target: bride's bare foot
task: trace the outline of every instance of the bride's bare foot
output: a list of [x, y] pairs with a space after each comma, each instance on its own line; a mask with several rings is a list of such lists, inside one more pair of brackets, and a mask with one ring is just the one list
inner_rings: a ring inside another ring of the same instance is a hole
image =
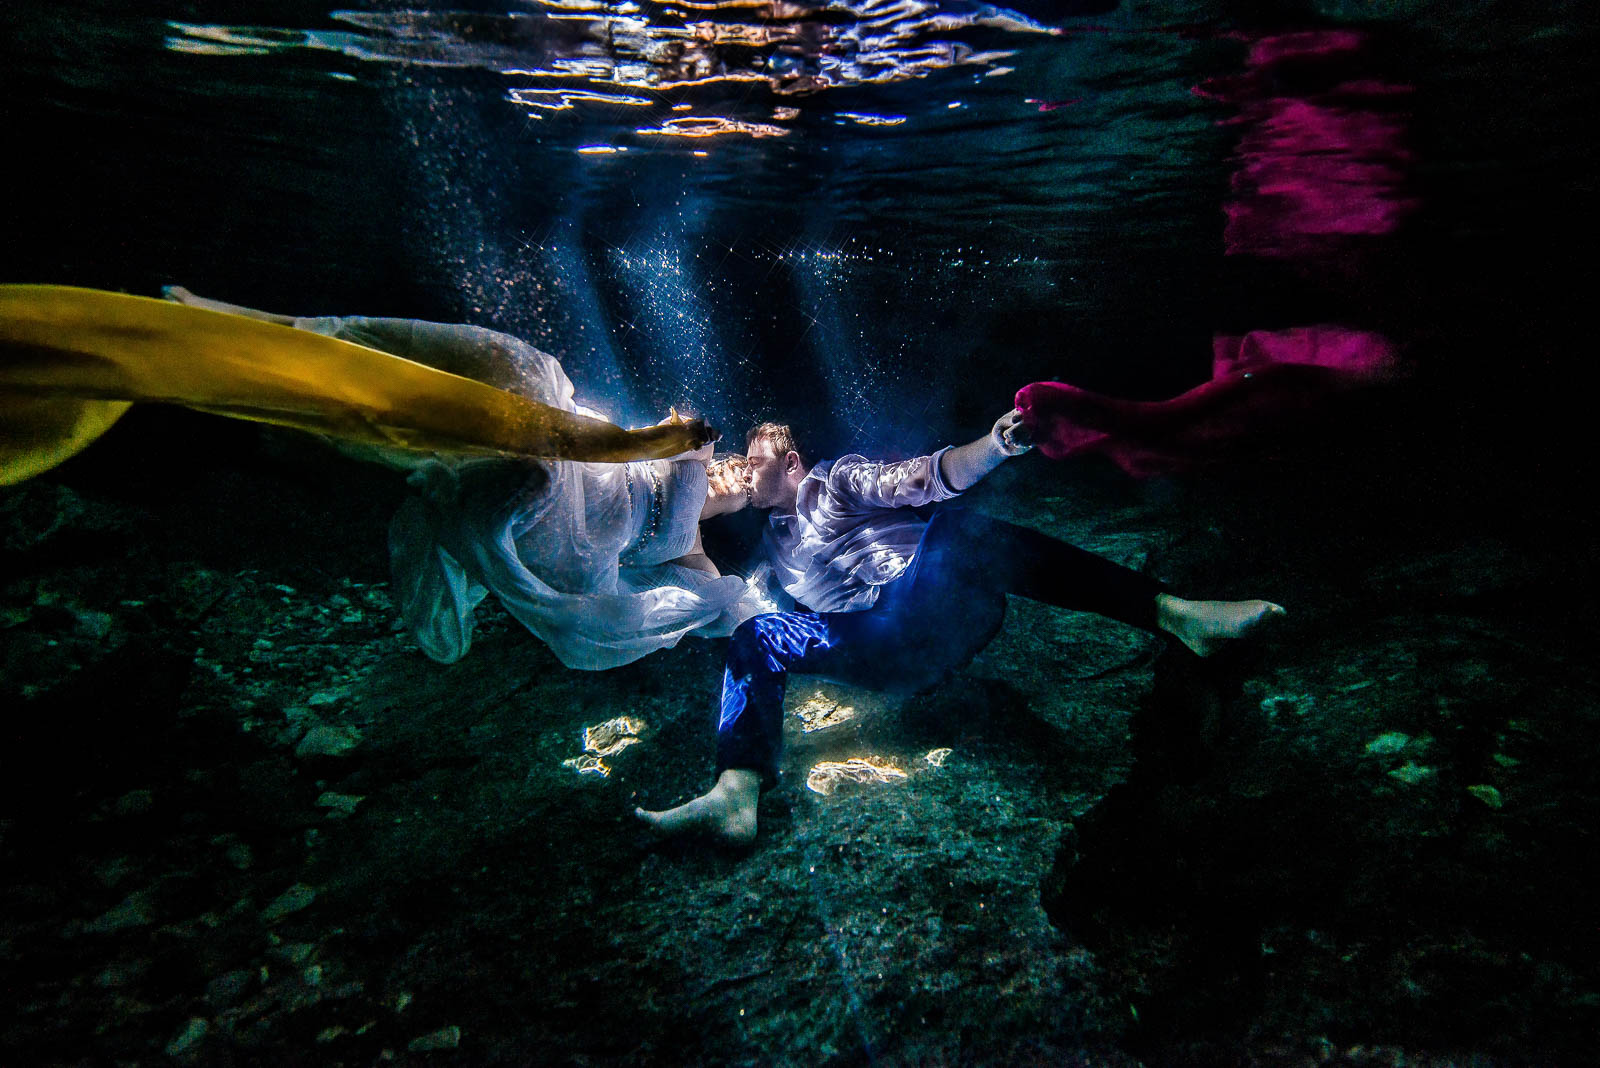
[[746, 769], [728, 769], [722, 773], [711, 791], [682, 805], [666, 810], [652, 812], [636, 807], [635, 815], [657, 832], [669, 836], [695, 833], [707, 835], [729, 844], [742, 845], [753, 841], [757, 831], [756, 814], [760, 788], [760, 773]]
[[1158, 626], [1174, 636], [1199, 656], [1210, 656], [1231, 641], [1248, 636], [1269, 621], [1286, 616], [1286, 610], [1281, 606], [1265, 600], [1221, 601], [1192, 601], [1162, 593], [1157, 599]]

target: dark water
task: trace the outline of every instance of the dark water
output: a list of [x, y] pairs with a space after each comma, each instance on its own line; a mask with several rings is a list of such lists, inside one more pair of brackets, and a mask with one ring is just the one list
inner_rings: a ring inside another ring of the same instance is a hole
[[[1363, 540], [1323, 592], [1343, 596], [1413, 546], [1507, 537], [1515, 552], [1579, 560], [1589, 532], [1583, 487], [1595, 464], [1585, 400], [1594, 255], [1596, 17], [1590, 4], [1372, 2], [1054, 3], [1008, 9], [610, 4], [464, 4], [439, 12], [377, 4], [339, 12], [304, 3], [75, 2], [8, 5], [0, 15], [0, 113], [5, 119], [7, 214], [0, 281], [78, 284], [152, 295], [169, 282], [221, 299], [293, 314], [373, 314], [474, 322], [514, 332], [559, 355], [585, 400], [630, 423], [688, 406], [731, 430], [777, 415], [807, 427], [819, 449], [906, 455], [983, 432], [1022, 383], [1053, 378], [1141, 400], [1169, 397], [1208, 378], [1213, 336], [1329, 323], [1383, 335], [1404, 350], [1409, 374], [1354, 410], [1330, 408], [1280, 470], [1269, 460], [1206, 473], [1266, 513], [1281, 494], [1284, 524], [1331, 559], [1348, 524]], [[138, 412], [68, 474], [91, 486], [129, 476], [145, 453], [173, 467], [166, 505], [203, 524], [207, 505], [179, 464], [195, 440], [214, 462], [253, 433]], [[349, 529], [296, 530], [291, 489], [230, 560], [304, 538], [298, 583]], [[1361, 519], [1305, 505], [1325, 487]], [[1334, 127], [1307, 120], [1302, 104], [1325, 109]], [[161, 477], [144, 470], [137, 485], [158, 497]], [[1507, 621], [1543, 611], [1516, 603]]]
[[[1595, 93], [1580, 71], [1594, 37], [1580, 6], [1531, 14], [1516, 5], [1396, 3], [1096, 5], [989, 16], [975, 5], [954, 8], [943, 27], [901, 12], [689, 11], [653, 4], [583, 20], [546, 18], [553, 8], [333, 13], [306, 5], [55, 5], [11, 10], [5, 70], [15, 212], [5, 277], [148, 291], [175, 280], [201, 293], [295, 313], [400, 314], [484, 323], [517, 332], [558, 353], [594, 400], [628, 420], [683, 402], [731, 424], [800, 403], [825, 437], [904, 451], [979, 429], [1016, 383], [1051, 377], [1136, 397], [1166, 397], [1207, 377], [1210, 334], [1326, 322], [1385, 330], [1418, 350], [1421, 371], [1457, 388], [1568, 372], [1560, 354], [1541, 350], [1584, 261], [1572, 258], [1593, 154], [1580, 126]], [[1385, 233], [1362, 236], [1354, 265], [1319, 247], [1290, 259], [1223, 254], [1223, 211], [1241, 164], [1241, 107], [1192, 90], [1243, 74], [1253, 42], [1284, 32], [1333, 29], [1361, 35], [1333, 72], [1271, 70], [1249, 95], [1292, 100], [1355, 78], [1384, 83], [1399, 94], [1376, 105], [1395, 118], [1387, 198], [1405, 201]], [[662, 136], [685, 118], [740, 122], [771, 135]], [[766, 42], [663, 55], [687, 24], [706, 38]]]

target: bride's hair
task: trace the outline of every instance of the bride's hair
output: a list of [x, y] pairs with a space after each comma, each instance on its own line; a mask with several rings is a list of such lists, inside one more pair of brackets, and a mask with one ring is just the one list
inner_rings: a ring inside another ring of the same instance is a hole
[[713, 477], [723, 472], [729, 472], [735, 474], [741, 474], [747, 466], [747, 461], [744, 455], [734, 453], [714, 457], [707, 465], [708, 474]]

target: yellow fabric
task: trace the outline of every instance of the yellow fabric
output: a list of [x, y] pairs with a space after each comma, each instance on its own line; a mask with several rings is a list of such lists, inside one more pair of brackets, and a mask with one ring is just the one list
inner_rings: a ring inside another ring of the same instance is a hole
[[630, 431], [356, 344], [250, 318], [143, 297], [73, 287], [0, 285], [0, 484], [12, 484], [40, 474], [90, 445], [134, 402], [171, 403], [226, 416], [299, 428], [354, 442], [428, 452], [493, 453], [605, 462], [670, 457], [707, 441], [702, 423], [684, 423]]

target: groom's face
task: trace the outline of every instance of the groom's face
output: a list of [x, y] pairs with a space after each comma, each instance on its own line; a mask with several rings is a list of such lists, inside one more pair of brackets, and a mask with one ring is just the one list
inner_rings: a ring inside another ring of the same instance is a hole
[[757, 508], [772, 508], [792, 504], [792, 492], [785, 478], [787, 454], [781, 455], [777, 454], [771, 442], [766, 437], [759, 437], [751, 442], [747, 450], [748, 469], [751, 487], [750, 505]]

